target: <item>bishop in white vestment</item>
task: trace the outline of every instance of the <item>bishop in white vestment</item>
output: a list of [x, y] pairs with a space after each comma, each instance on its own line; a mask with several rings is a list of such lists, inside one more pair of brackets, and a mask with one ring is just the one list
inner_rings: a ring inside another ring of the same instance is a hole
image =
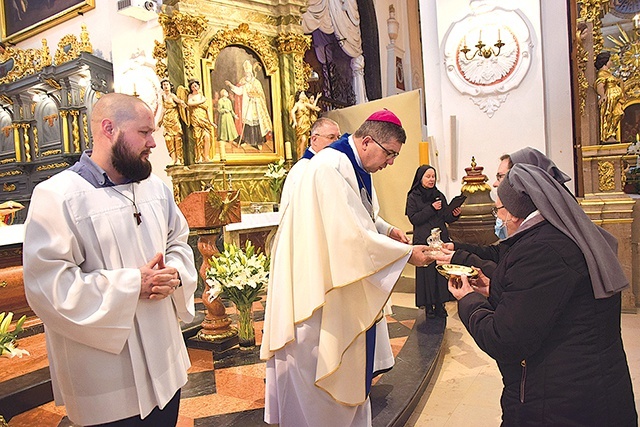
[[[372, 115], [353, 136], [343, 138], [314, 156], [307, 166], [283, 215], [273, 246], [261, 357], [267, 361], [265, 408], [265, 421], [283, 426], [366, 426], [371, 424], [371, 411], [368, 393], [374, 360], [367, 352], [376, 345], [370, 334], [382, 315], [382, 311], [407, 260], [422, 266], [429, 258], [424, 246], [411, 246], [392, 239], [376, 229], [378, 205], [370, 174], [392, 163], [406, 137], [396, 116], [386, 110]], [[387, 146], [379, 144], [365, 131], [369, 131]]]

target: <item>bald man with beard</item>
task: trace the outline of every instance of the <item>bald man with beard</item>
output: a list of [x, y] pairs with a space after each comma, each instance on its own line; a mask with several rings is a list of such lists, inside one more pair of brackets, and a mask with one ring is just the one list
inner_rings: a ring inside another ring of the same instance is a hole
[[194, 294], [197, 279], [192, 250], [187, 243], [189, 230], [186, 221], [174, 201], [172, 192], [158, 177], [151, 175], [150, 152], [156, 145], [152, 135], [155, 129], [153, 113], [144, 102], [132, 96], [114, 93], [105, 95], [95, 104], [91, 119], [93, 150], [86, 151], [75, 165], [36, 186], [29, 207], [24, 244], [24, 273], [25, 291], [29, 304], [44, 323], [55, 404], [65, 406], [70, 420], [79, 425], [158, 426], [176, 426], [181, 387], [185, 384], [190, 363], [178, 320], [191, 321], [194, 315]]

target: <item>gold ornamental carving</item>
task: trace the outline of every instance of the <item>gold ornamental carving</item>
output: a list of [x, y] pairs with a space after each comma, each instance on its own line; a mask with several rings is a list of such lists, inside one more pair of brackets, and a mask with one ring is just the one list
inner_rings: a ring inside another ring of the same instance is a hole
[[156, 70], [156, 74], [160, 80], [164, 79], [168, 76], [167, 61], [167, 51], [166, 44], [162, 43], [157, 40], [154, 40], [154, 46], [152, 56], [156, 61], [156, 65], [155, 70]]
[[176, 39], [180, 36], [184, 36], [199, 37], [205, 30], [207, 26], [207, 22], [204, 16], [201, 15], [197, 16], [179, 12], [174, 10], [171, 16], [163, 13], [159, 14], [158, 21], [162, 27], [165, 38], [172, 39]]
[[310, 66], [304, 62], [304, 54], [311, 46], [312, 37], [306, 35], [290, 33], [285, 34], [280, 34], [277, 36], [276, 43], [278, 51], [283, 54], [291, 54], [294, 62], [294, 70], [295, 82], [297, 90], [307, 90], [309, 86], [308, 81], [312, 70]]
[[278, 34], [276, 41], [277, 47], [279, 52], [286, 54], [294, 54], [292, 53], [304, 54], [311, 46], [312, 39], [311, 36], [301, 34], [289, 33], [284, 34]]
[[602, 33], [602, 27], [601, 18], [608, 12], [610, 0], [583, 0], [578, 2], [580, 14], [578, 21], [593, 22], [593, 46], [595, 52], [600, 52], [604, 46], [604, 39]]
[[598, 183], [600, 192], [611, 191], [615, 189], [615, 168], [612, 162], [608, 161], [599, 161], [598, 164]]
[[226, 29], [218, 31], [210, 41], [208, 49], [205, 56], [214, 62], [221, 50], [230, 45], [237, 44], [247, 46], [255, 52], [263, 62], [267, 75], [273, 75], [278, 70], [278, 58], [274, 48], [271, 45], [268, 39], [261, 33], [257, 31], [251, 31], [247, 23], [242, 23], [237, 28], [232, 30]]
[[16, 190], [17, 188], [15, 184], [11, 183], [5, 183], [7, 182], [3, 183], [3, 192], [12, 192]]
[[196, 41], [192, 38], [182, 38], [182, 50], [184, 58], [184, 72], [187, 80], [192, 79], [197, 79], [196, 73], [195, 73], [198, 56], [196, 54], [195, 49], [195, 45]]
[[9, 170], [11, 171], [1, 172], [0, 173], [0, 178], [10, 176], [22, 175], [22, 172], [18, 170]]
[[38, 171], [43, 171], [55, 169], [70, 167], [70, 164], [66, 162], [60, 162], [62, 163], [58, 163], [43, 165], [39, 166], [35, 169]]
[[7, 84], [18, 80], [24, 77], [39, 73], [43, 68], [42, 49], [21, 49], [13, 47], [8, 47], [0, 56], [0, 64], [8, 70], [5, 75], [0, 79], [0, 84]]
[[64, 36], [59, 42], [54, 58], [55, 64], [58, 65], [70, 61], [79, 57], [82, 51], [82, 47], [80, 43], [75, 35], [70, 34]]
[[58, 149], [51, 149], [53, 150], [48, 150], [42, 153], [41, 156], [42, 157], [46, 157], [54, 155], [57, 155], [62, 153], [62, 150]]
[[4, 159], [0, 161], [0, 164], [4, 164], [13, 163], [17, 161], [15, 158], [7, 158], [9, 159]]
[[48, 85], [57, 90], [61, 90], [62, 88], [62, 87], [57, 81], [52, 78], [49, 78], [44, 80]]

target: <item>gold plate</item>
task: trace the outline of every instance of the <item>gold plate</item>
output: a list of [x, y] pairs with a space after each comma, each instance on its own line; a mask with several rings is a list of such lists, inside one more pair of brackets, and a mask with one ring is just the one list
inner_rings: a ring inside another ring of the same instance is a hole
[[443, 276], [448, 279], [452, 276], [466, 276], [472, 278], [477, 277], [477, 271], [472, 268], [466, 266], [451, 264], [436, 265], [436, 270]]

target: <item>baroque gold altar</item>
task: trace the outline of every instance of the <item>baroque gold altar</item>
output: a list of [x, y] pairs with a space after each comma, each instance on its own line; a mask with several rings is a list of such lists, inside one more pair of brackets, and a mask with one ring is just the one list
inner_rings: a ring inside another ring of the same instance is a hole
[[289, 163], [293, 160], [287, 149], [295, 139], [295, 133], [289, 121], [289, 100], [295, 97], [296, 92], [307, 89], [311, 67], [303, 61], [304, 54], [311, 46], [311, 37], [303, 34], [301, 23], [303, 3], [292, 2], [286, 6], [253, 2], [227, 2], [191, 0], [178, 2], [172, 7], [165, 7], [159, 18], [165, 40], [155, 42], [156, 73], [160, 79], [167, 79], [178, 88], [178, 96], [191, 89], [192, 82], [198, 82], [207, 101], [203, 106], [214, 128], [210, 150], [201, 157], [195, 156], [196, 148], [202, 146], [197, 129], [193, 123], [186, 123], [184, 142], [184, 164], [167, 166], [167, 173], [172, 179], [175, 197], [179, 202], [192, 192], [202, 190], [204, 182], [218, 190], [228, 188], [230, 178], [233, 189], [238, 190], [243, 204], [272, 201], [265, 175], [268, 164], [284, 159]]

